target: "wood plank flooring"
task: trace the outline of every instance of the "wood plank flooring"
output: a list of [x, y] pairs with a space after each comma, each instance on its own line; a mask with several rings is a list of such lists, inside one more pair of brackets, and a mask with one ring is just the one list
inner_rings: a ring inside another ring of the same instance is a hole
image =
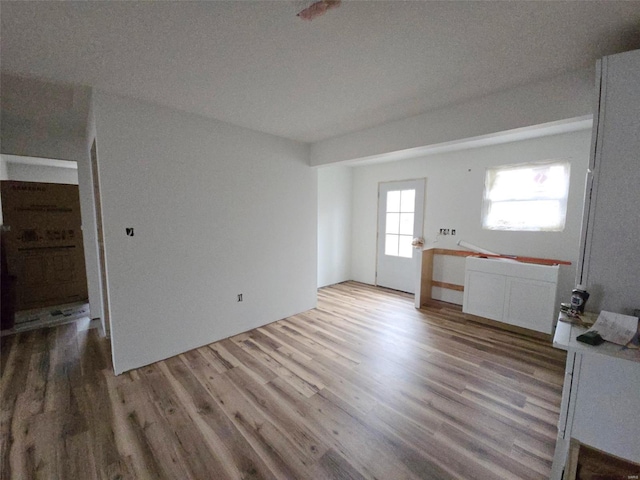
[[545, 341], [475, 323], [459, 311], [434, 308], [417, 311], [408, 295], [350, 282], [319, 290], [318, 308], [116, 377], [111, 371], [109, 345], [95, 330], [79, 331], [71, 324], [2, 338], [0, 457], [2, 479], [319, 479], [548, 479], [554, 447], [564, 369], [565, 355]]

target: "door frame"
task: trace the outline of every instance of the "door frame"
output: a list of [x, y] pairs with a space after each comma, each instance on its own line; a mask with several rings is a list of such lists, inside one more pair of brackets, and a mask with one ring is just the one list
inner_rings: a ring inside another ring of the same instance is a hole
[[106, 265], [106, 257], [104, 243], [104, 237], [102, 207], [100, 189], [100, 184], [98, 164], [96, 138], [94, 138], [91, 145], [90, 158], [90, 167], [93, 197], [95, 210], [96, 240], [98, 251], [98, 260], [102, 309], [102, 323], [105, 336], [109, 338], [111, 334], [109, 299]]

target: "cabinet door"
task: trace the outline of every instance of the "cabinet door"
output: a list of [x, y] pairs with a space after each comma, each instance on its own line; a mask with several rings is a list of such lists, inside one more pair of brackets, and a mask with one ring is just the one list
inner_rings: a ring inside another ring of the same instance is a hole
[[638, 362], [595, 354], [582, 354], [578, 387], [571, 436], [583, 443], [598, 449], [636, 463], [640, 462], [640, 444], [638, 437], [640, 426], [640, 366]]
[[507, 277], [504, 310], [504, 322], [517, 326], [548, 334], [552, 334], [554, 315], [554, 308], [556, 297], [556, 284], [552, 283], [522, 278]]
[[506, 284], [506, 277], [502, 275], [468, 270], [466, 273], [463, 308], [463, 312], [499, 321], [503, 321], [504, 300]]

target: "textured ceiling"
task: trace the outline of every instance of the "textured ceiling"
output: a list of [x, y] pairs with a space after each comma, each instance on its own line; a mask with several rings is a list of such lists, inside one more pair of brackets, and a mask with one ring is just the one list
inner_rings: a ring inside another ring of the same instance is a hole
[[109, 92], [136, 97], [269, 133], [311, 143], [529, 82], [541, 80], [570, 71], [591, 67], [600, 56], [640, 47], [640, 1], [512, 2], [344, 1], [342, 6], [309, 23], [295, 16], [305, 4], [299, 1], [113, 2], [0, 2], [2, 37], [0, 65], [3, 72], [96, 87]]

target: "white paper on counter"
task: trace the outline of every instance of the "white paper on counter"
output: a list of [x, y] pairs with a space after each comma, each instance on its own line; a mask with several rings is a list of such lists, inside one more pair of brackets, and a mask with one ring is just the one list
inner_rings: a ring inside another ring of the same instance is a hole
[[621, 345], [625, 345], [630, 342], [638, 331], [638, 317], [629, 316], [611, 312], [601, 311], [596, 321], [589, 331], [597, 331], [604, 340]]

